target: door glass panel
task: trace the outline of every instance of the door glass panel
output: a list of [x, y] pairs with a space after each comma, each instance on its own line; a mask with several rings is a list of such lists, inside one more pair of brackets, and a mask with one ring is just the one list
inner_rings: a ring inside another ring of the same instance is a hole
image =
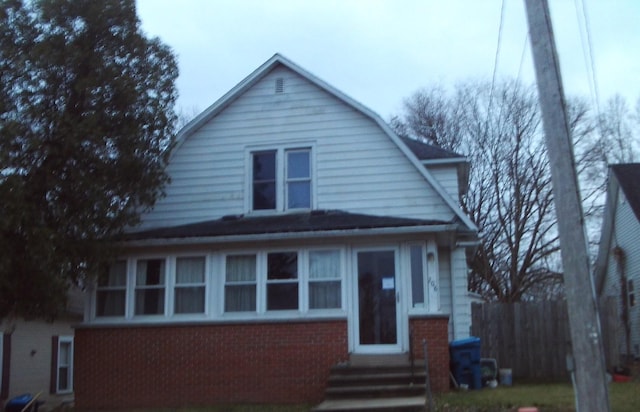
[[359, 336], [360, 344], [397, 344], [396, 304], [395, 267], [395, 255], [393, 251], [358, 252], [358, 284], [359, 306]]

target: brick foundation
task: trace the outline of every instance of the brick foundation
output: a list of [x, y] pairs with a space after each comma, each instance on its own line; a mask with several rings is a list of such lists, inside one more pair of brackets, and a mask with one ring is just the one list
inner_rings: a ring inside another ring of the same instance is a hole
[[74, 380], [75, 402], [78, 409], [88, 410], [144, 407], [148, 408], [233, 403], [311, 403], [321, 401], [331, 366], [348, 358], [347, 325], [346, 321], [266, 323], [252, 324], [248, 323], [207, 325], [126, 327], [118, 328], [78, 328], [75, 334], [75, 365]]
[[450, 371], [449, 358], [448, 325], [448, 316], [429, 317], [415, 317], [410, 319], [410, 329], [412, 332], [412, 348], [417, 359], [423, 359], [423, 339], [426, 339], [427, 347], [430, 382], [431, 390], [437, 393], [445, 392], [449, 390], [449, 369]]
[[[105, 327], [79, 327], [75, 333], [75, 359], [74, 386], [76, 407], [81, 410], [175, 407], [235, 403], [314, 403], [322, 401], [331, 366], [349, 359], [346, 319], [332, 321], [215, 324], [201, 325], [176, 325]], [[411, 317], [412, 344], [417, 360], [422, 358], [422, 340], [426, 338], [428, 345], [430, 383], [433, 392], [443, 392], [449, 390], [448, 318], [444, 316]]]

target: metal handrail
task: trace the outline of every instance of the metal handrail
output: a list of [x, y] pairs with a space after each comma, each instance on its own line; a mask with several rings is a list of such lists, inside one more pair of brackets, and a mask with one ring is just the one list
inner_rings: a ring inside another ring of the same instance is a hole
[[428, 365], [428, 360], [427, 343], [426, 339], [422, 339], [424, 357], [425, 373], [425, 388], [426, 394], [428, 401], [429, 411], [434, 411], [435, 409], [433, 398], [430, 386], [429, 370]]

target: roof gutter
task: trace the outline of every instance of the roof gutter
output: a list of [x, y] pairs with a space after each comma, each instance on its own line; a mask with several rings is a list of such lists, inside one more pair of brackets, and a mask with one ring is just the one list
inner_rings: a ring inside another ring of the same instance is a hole
[[442, 225], [428, 225], [401, 227], [402, 228], [394, 227], [363, 229], [335, 230], [321, 231], [287, 232], [240, 235], [209, 236], [199, 237], [171, 238], [164, 238], [133, 240], [120, 242], [124, 245], [137, 247], [156, 246], [197, 245], [237, 242], [247, 242], [300, 239], [319, 239], [339, 237], [396, 235], [456, 231], [460, 226], [456, 224], [444, 224]]

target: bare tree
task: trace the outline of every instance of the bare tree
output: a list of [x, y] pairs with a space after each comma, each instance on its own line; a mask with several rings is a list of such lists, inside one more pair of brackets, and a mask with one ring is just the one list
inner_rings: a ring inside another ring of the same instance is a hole
[[492, 88], [488, 83], [460, 83], [451, 94], [447, 96], [440, 88], [419, 91], [406, 101], [404, 124], [410, 135], [433, 144], [458, 151], [468, 156], [471, 164], [470, 189], [460, 200], [462, 208], [481, 228], [483, 241], [470, 265], [472, 270], [469, 281], [470, 289], [489, 299], [511, 302], [535, 297], [541, 291], [557, 290], [561, 281], [557, 261], [558, 246], [548, 164], [541, 135], [540, 117], [535, 91], [532, 87], [525, 87], [515, 82], [503, 82]]
[[[390, 123], [397, 133], [466, 155], [471, 163], [469, 191], [459, 200], [463, 210], [480, 226], [482, 243], [470, 264], [469, 288], [487, 299], [508, 302], [540, 298], [553, 298], [562, 294], [562, 277], [550, 174], [535, 87], [504, 80], [493, 87], [489, 83], [475, 82], [460, 83], [449, 93], [439, 86], [418, 91], [405, 100], [403, 115], [394, 117]], [[637, 157], [638, 137], [635, 131], [640, 125], [640, 98], [632, 114], [623, 98], [616, 96], [607, 102], [601, 115], [595, 114], [584, 100], [574, 98], [569, 101], [568, 111], [587, 226], [593, 246], [597, 246], [609, 163], [631, 162]]]

